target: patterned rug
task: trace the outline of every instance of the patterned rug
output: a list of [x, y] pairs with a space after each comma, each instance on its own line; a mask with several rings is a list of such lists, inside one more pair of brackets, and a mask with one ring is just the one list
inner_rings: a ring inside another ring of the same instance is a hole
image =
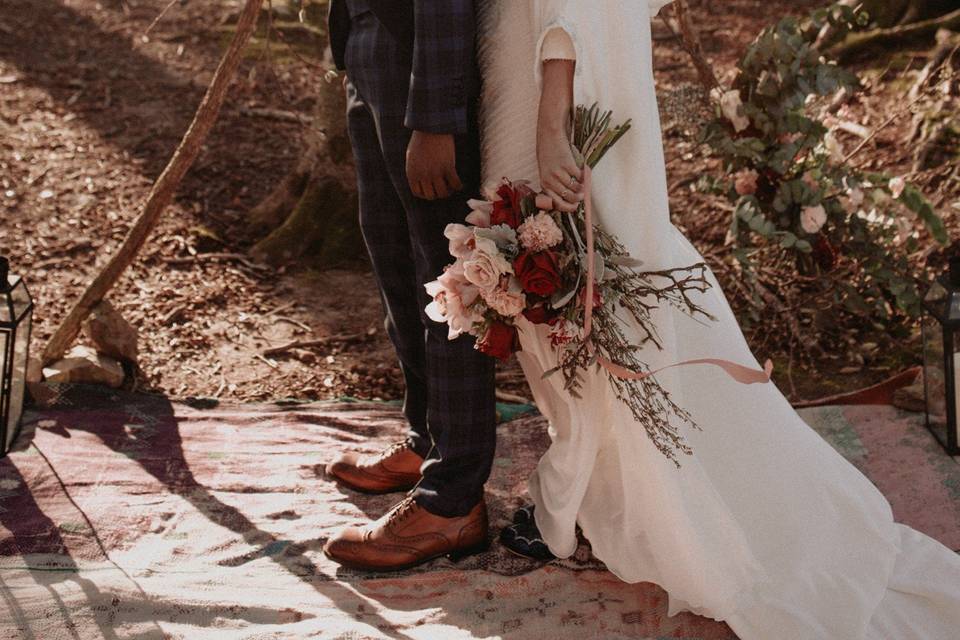
[[[323, 477], [323, 462], [344, 446], [375, 451], [402, 433], [401, 417], [395, 406], [357, 402], [294, 404], [219, 405], [211, 402], [172, 403], [163, 397], [113, 393], [89, 387], [61, 386], [47, 408], [30, 413], [16, 450], [0, 462], [0, 637], [51, 640], [66, 638], [206, 639], [327, 638], [625, 638], [723, 640], [735, 638], [726, 625], [692, 615], [666, 616], [666, 594], [653, 584], [627, 585], [617, 580], [592, 558], [585, 542], [572, 559], [541, 566], [511, 555], [494, 542], [489, 552], [455, 563], [443, 559], [401, 574], [368, 575], [342, 569], [322, 556], [322, 543], [337, 527], [380, 516], [398, 496], [366, 496], [343, 490]], [[960, 547], [960, 464], [943, 454], [915, 417], [888, 407], [828, 407], [803, 410], [806, 420], [874, 480], [891, 501], [898, 519], [936, 537], [955, 550]], [[498, 530], [524, 500], [525, 480], [548, 442], [542, 417], [529, 415], [502, 424], [488, 498], [492, 525]]]

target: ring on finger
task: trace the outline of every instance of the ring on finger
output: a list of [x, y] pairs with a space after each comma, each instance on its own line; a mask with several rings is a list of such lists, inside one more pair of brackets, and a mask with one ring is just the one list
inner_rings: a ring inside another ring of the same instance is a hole
[[562, 198], [565, 200], [569, 199], [570, 193], [568, 190], [564, 189], [561, 193]]

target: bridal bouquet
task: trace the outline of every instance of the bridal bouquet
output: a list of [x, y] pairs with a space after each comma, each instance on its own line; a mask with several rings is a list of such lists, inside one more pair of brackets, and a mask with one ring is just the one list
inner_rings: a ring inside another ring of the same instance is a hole
[[[445, 229], [454, 261], [437, 280], [425, 285], [432, 300], [426, 311], [433, 320], [448, 323], [450, 340], [465, 333], [477, 336], [477, 349], [503, 360], [520, 349], [517, 321], [521, 316], [533, 324], [549, 325], [548, 338], [557, 355], [557, 366], [544, 375], [562, 374], [566, 391], [577, 397], [582, 384], [582, 373], [590, 366], [602, 367], [619, 399], [627, 404], [659, 450], [676, 463], [677, 452], [691, 453], [678, 429], [683, 423], [696, 427], [688, 413], [674, 403], [638, 354], [647, 342], [662, 348], [651, 314], [661, 304], [670, 304], [690, 315], [709, 316], [690, 295], [709, 289], [704, 263], [658, 271], [641, 271], [642, 262], [630, 256], [616, 238], [591, 223], [589, 204], [582, 204], [575, 214], [554, 210], [551, 198], [536, 194], [526, 183], [505, 179], [489, 200], [471, 200], [467, 224], [451, 224]], [[590, 171], [630, 128], [630, 121], [613, 127], [611, 112], [602, 113], [594, 107], [577, 107], [572, 145], [579, 164], [585, 167], [584, 187], [589, 192]]]

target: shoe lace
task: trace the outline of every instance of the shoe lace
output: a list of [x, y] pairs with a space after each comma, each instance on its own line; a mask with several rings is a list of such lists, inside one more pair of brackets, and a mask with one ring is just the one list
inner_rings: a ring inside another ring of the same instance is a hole
[[412, 494], [408, 494], [404, 499], [397, 504], [389, 514], [387, 520], [388, 523], [394, 523], [402, 521], [406, 517], [415, 510], [416, 504]]
[[400, 452], [407, 449], [411, 449], [410, 443], [407, 441], [400, 441], [392, 444], [377, 456], [377, 462], [387, 459]]

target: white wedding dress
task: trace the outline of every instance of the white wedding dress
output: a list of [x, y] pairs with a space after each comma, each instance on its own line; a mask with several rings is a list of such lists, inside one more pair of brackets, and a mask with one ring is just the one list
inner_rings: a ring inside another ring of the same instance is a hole
[[[552, 443], [529, 480], [537, 524], [554, 555], [568, 557], [577, 545], [575, 526], [579, 523], [596, 556], [624, 581], [657, 583], [670, 594], [670, 614], [685, 610], [726, 621], [743, 640], [955, 640], [960, 638], [960, 558], [941, 544], [893, 520], [888, 502], [872, 484], [805, 423], [773, 384], [740, 385], [713, 367], [685, 366], [658, 374], [658, 379], [703, 430], [684, 430], [694, 455], [681, 457], [679, 469], [658, 452], [600, 373], [589, 376], [579, 401], [563, 392], [561, 376], [540, 377], [556, 360], [542, 327], [523, 322], [519, 358], [539, 406], [548, 419]], [[485, 183], [494, 185], [503, 177], [538, 182], [535, 139], [543, 35], [559, 27], [572, 37], [576, 56], [575, 102], [614, 110], [614, 121], [633, 119], [633, 127], [594, 171], [594, 201], [599, 222], [651, 269], [686, 266], [703, 258], [669, 220], [665, 169], [652, 69], [650, 18], [667, 0], [481, 0], [479, 51], [485, 86], [481, 108]], [[647, 348], [643, 358], [653, 367], [694, 358], [723, 358], [759, 368], [713, 275], [712, 288], [700, 302], [718, 321], [705, 323], [666, 308], [656, 316], [665, 349]]]

